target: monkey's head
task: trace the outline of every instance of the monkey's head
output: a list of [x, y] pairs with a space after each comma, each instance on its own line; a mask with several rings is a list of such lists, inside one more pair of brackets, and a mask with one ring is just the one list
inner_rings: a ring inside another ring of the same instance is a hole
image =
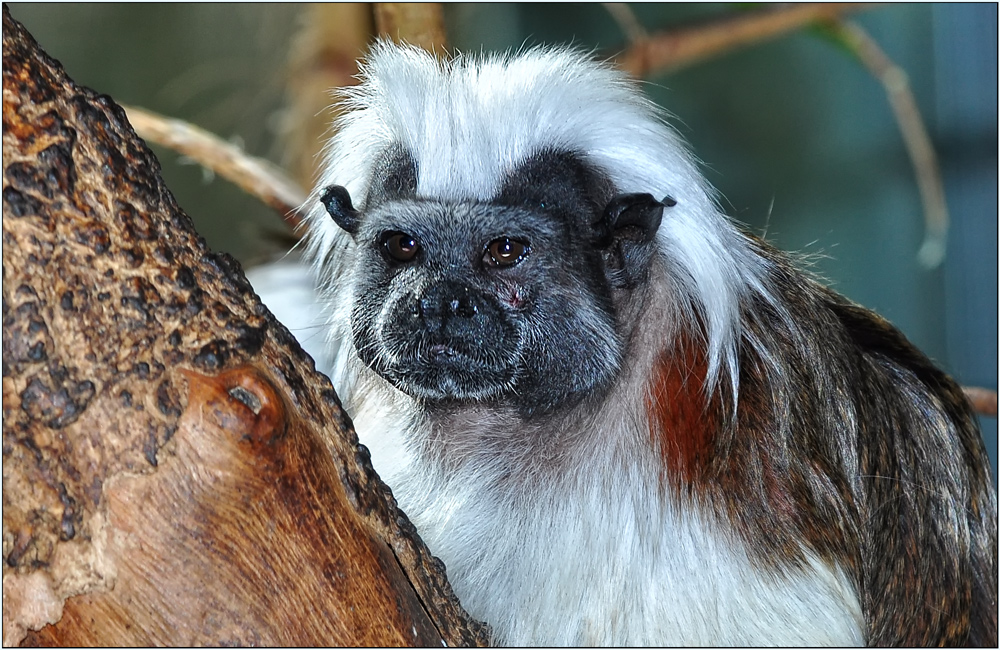
[[512, 55], [440, 60], [420, 49], [378, 43], [362, 69], [362, 83], [346, 91], [346, 108], [330, 145], [310, 221], [310, 245], [327, 292], [338, 389], [348, 394], [363, 364], [425, 407], [470, 403], [509, 407], [523, 414], [550, 413], [602, 395], [628, 363], [628, 344], [641, 317], [691, 327], [705, 340], [710, 380], [729, 364], [735, 344], [737, 275], [755, 262], [729, 259], [746, 248], [728, 245], [731, 236], [695, 163], [655, 109], [620, 72], [572, 50], [545, 48]]
[[354, 345], [362, 361], [403, 392], [429, 403], [482, 402], [508, 404], [527, 415], [572, 406], [584, 396], [594, 396], [610, 383], [622, 363], [623, 325], [618, 315], [645, 281], [665, 203], [646, 193], [617, 194], [609, 180], [574, 153], [540, 150], [508, 171], [490, 200], [444, 200], [418, 193], [418, 164], [410, 152], [396, 144], [381, 154], [363, 211], [355, 208], [344, 186], [327, 186], [319, 196], [332, 219], [354, 239], [354, 300], [350, 319]]

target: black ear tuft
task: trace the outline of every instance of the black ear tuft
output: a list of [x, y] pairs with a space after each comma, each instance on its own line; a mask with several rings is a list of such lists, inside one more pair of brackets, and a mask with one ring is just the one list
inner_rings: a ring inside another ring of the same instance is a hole
[[648, 193], [618, 194], [608, 203], [600, 220], [595, 225], [595, 245], [603, 251], [606, 274], [611, 285], [618, 288], [631, 288], [642, 282], [653, 254], [655, 236], [662, 220], [663, 210], [677, 204], [671, 197], [667, 197], [661, 202]]
[[656, 200], [651, 194], [643, 193], [617, 194], [607, 205], [601, 218], [595, 226], [597, 233], [597, 246], [602, 247], [608, 246], [616, 240], [624, 238], [638, 242], [651, 242], [660, 224], [665, 203]]
[[330, 185], [323, 189], [319, 198], [334, 221], [344, 230], [350, 234], [355, 234], [360, 223], [359, 213], [353, 207], [350, 195], [345, 187], [337, 185]]

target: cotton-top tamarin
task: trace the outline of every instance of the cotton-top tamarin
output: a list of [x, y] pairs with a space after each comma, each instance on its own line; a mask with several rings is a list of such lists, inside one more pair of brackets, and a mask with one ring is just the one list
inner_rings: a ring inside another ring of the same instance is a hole
[[[997, 504], [977, 423], [959, 387], [884, 320], [814, 282], [768, 244], [739, 230], [722, 214], [696, 164], [655, 108], [622, 73], [567, 48], [538, 48], [507, 56], [458, 57], [445, 62], [417, 49], [384, 44], [374, 47], [326, 153], [326, 167], [307, 211], [313, 283], [290, 293], [279, 273], [302, 279], [301, 268], [285, 264], [253, 275], [265, 299], [296, 330], [329, 374], [378, 470], [432, 551], [443, 560], [455, 591], [469, 612], [492, 626], [493, 642], [505, 645], [858, 645], [997, 644]], [[323, 335], [308, 327], [312, 312], [319, 313]]]

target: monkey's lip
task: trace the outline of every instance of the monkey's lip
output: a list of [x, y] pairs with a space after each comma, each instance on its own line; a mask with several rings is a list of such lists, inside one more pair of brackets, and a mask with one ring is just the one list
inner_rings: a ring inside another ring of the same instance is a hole
[[429, 364], [436, 366], [450, 367], [455, 364], [464, 368], [489, 367], [493, 365], [487, 359], [482, 345], [463, 340], [452, 340], [438, 338], [423, 341], [412, 348], [409, 355], [408, 363], [420, 365]]
[[431, 360], [438, 359], [443, 357], [450, 358], [463, 355], [453, 347], [443, 344], [434, 344], [428, 348], [426, 354]]
[[467, 349], [462, 345], [435, 342], [399, 360], [380, 374], [403, 391], [414, 396], [431, 399], [480, 399], [502, 393], [507, 389], [515, 373], [512, 367], [493, 363], [476, 349]]

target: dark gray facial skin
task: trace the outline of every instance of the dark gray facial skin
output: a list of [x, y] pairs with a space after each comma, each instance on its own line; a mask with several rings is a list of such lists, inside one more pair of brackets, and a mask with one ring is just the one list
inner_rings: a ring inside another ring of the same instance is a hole
[[467, 402], [509, 407], [529, 418], [574, 407], [583, 397], [598, 398], [617, 376], [629, 328], [618, 320], [624, 302], [640, 298], [664, 204], [645, 194], [616, 195], [609, 182], [570, 153], [541, 152], [510, 173], [497, 195], [490, 202], [451, 202], [416, 196], [416, 167], [403, 150], [393, 147], [378, 164], [365, 210], [355, 211], [345, 188], [330, 186], [321, 197], [332, 217], [355, 239], [355, 301], [352, 314], [353, 341], [361, 359], [393, 385], [432, 408], [450, 408]]

